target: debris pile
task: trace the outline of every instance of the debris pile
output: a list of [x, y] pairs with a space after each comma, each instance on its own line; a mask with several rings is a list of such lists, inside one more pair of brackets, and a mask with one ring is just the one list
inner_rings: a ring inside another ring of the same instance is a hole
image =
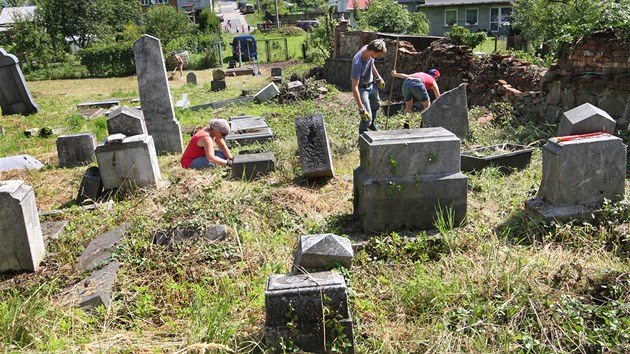
[[304, 79], [291, 81], [286, 84], [282, 85], [278, 98], [278, 102], [281, 104], [289, 103], [304, 100], [315, 99], [320, 97], [328, 92], [326, 80], [317, 80], [309, 78], [310, 79]]

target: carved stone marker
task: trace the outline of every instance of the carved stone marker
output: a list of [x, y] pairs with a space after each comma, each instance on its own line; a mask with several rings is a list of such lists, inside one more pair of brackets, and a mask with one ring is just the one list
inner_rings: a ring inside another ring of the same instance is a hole
[[169, 153], [179, 153], [183, 152], [183, 146], [180, 123], [175, 116], [161, 45], [159, 39], [148, 35], [144, 35], [134, 43], [134, 50], [141, 103], [148, 133], [152, 136], [155, 143], [155, 149], [158, 154]]
[[447, 208], [452, 210], [454, 225], [459, 225], [466, 215], [467, 203], [467, 177], [460, 172], [460, 140], [452, 133], [443, 128], [423, 128], [419, 129], [367, 132], [360, 136], [359, 145], [361, 165], [354, 171], [354, 212], [362, 221], [364, 231], [379, 231], [409, 228], [416, 229], [427, 229], [433, 227], [436, 216], [441, 212], [447, 216]]
[[0, 106], [3, 115], [10, 115], [15, 114], [28, 115], [39, 112], [39, 106], [34, 102], [18, 63], [18, 59], [13, 55], [7, 53], [4, 49], [0, 48]]
[[130, 136], [142, 134], [148, 134], [143, 113], [144, 112], [138, 109], [124, 106], [117, 108], [109, 114], [107, 121], [108, 133], [109, 135], [116, 134], [123, 134], [126, 136]]
[[0, 172], [15, 170], [25, 169], [30, 170], [39, 170], [45, 166], [38, 160], [29, 155], [19, 155], [17, 156], [12, 156], [8, 157], [0, 158]]
[[31, 186], [27, 185], [22, 180], [0, 181], [0, 273], [12, 271], [37, 271], [45, 254], [45, 250], [41, 227], [35, 199], [35, 194]]
[[231, 176], [235, 179], [239, 179], [250, 180], [254, 178], [266, 175], [275, 170], [275, 164], [276, 160], [273, 153], [265, 152], [264, 153], [244, 154], [238, 155], [234, 157]]
[[430, 107], [422, 112], [422, 128], [433, 127], [442, 127], [452, 132], [460, 139], [466, 139], [470, 132], [468, 118], [468, 111], [466, 89], [466, 84], [462, 84], [456, 88], [449, 91], [445, 92], [433, 102]]
[[295, 119], [296, 132], [302, 171], [302, 175], [306, 178], [333, 177], [334, 174], [333, 169], [332, 158], [323, 115], [319, 113], [314, 115]]
[[616, 122], [608, 113], [589, 103], [586, 103], [563, 113], [557, 133], [557, 136], [563, 136], [584, 134], [598, 132], [603, 132], [614, 133], [616, 125]]
[[[283, 341], [293, 343], [305, 352], [326, 353], [331, 351], [331, 347], [326, 347], [326, 340], [334, 337], [345, 336], [349, 346], [343, 349], [343, 353], [354, 353], [354, 342], [352, 322], [347, 301], [347, 286], [342, 275], [332, 272], [320, 272], [316, 273], [295, 275], [272, 275], [268, 278], [265, 291], [265, 299], [266, 317], [264, 334], [267, 345], [272, 346], [277, 346]], [[336, 319], [333, 321], [324, 321], [327, 319]]]
[[99, 199], [103, 191], [103, 185], [102, 180], [100, 174], [99, 167], [93, 166], [88, 168], [84, 174], [82, 181], [80, 185], [76, 199], [76, 205], [83, 205], [87, 201], [94, 203]]
[[255, 100], [259, 102], [264, 102], [271, 99], [276, 96], [279, 95], [280, 92], [277, 86], [273, 83], [274, 82], [270, 83], [258, 92], [254, 97]]
[[72, 167], [80, 165], [87, 165], [93, 162], [94, 156], [94, 151], [96, 147], [96, 136], [92, 133], [79, 133], [81, 134], [62, 135], [57, 138], [56, 145], [59, 162], [59, 166], [64, 167]]
[[305, 235], [300, 237], [294, 260], [293, 272], [300, 272], [301, 270], [312, 271], [321, 271], [330, 269], [335, 266], [340, 265], [348, 269], [351, 267], [354, 253], [349, 239], [332, 234], [315, 234], [313, 235]]
[[187, 84], [196, 85], [197, 85], [197, 79], [196, 74], [195, 74], [191, 72], [189, 74], [188, 72], [186, 79], [187, 77]]
[[124, 185], [141, 187], [149, 185], [156, 185], [161, 176], [152, 136], [148, 135], [138, 135], [127, 137], [123, 137], [115, 139], [110, 136], [110, 140], [100, 144], [95, 151], [104, 188], [109, 189], [119, 188]]

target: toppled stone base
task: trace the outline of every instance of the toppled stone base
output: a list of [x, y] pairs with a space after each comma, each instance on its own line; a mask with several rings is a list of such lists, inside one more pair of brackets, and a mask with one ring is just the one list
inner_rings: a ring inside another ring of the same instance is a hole
[[540, 198], [535, 198], [525, 201], [525, 212], [534, 218], [538, 219], [542, 219], [547, 222], [555, 221], [564, 222], [576, 219], [588, 221], [593, 219], [605, 211], [603, 203], [595, 203], [567, 206], [555, 206]]

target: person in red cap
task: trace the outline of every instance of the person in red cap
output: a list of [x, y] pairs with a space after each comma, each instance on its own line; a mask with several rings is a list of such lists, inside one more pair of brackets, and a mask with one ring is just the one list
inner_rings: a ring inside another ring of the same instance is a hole
[[[225, 138], [230, 132], [230, 128], [228, 122], [223, 119], [211, 119], [206, 127], [200, 129], [193, 135], [182, 157], [180, 162], [183, 168], [188, 169], [188, 168], [195, 169], [213, 168], [217, 166], [231, 166], [233, 161], [233, 157], [225, 142]], [[218, 147], [218, 150], [214, 149]]]
[[[413, 106], [414, 100], [422, 103], [424, 109], [430, 107], [430, 98], [427, 90], [430, 89], [432, 90], [436, 99], [440, 96], [440, 91], [436, 79], [440, 76], [440, 72], [436, 69], [432, 69], [427, 72], [429, 73], [419, 72], [408, 75], [407, 74], [397, 73], [395, 69], [391, 71], [391, 76], [405, 80], [402, 87], [403, 99], [405, 102], [405, 114], [411, 114]], [[410, 124], [406, 121], [404, 128], [408, 129]]]

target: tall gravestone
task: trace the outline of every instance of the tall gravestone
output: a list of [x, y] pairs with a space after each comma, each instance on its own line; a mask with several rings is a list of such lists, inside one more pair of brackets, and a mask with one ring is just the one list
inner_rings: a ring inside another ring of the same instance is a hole
[[39, 109], [38, 105], [34, 102], [18, 63], [18, 59], [13, 55], [7, 53], [4, 49], [0, 48], [0, 106], [3, 115], [21, 114], [26, 115], [37, 113]]
[[422, 128], [438, 127], [442, 127], [452, 132], [460, 139], [466, 139], [470, 132], [468, 117], [468, 111], [466, 89], [466, 84], [462, 84], [456, 88], [449, 91], [445, 92], [432, 103], [431, 106], [422, 112]]
[[40, 222], [33, 189], [20, 180], [11, 180], [7, 181], [0, 181], [0, 273], [10, 271], [37, 271], [45, 253], [45, 249]]
[[302, 175], [307, 178], [334, 177], [332, 158], [323, 115], [319, 113], [314, 115], [295, 119], [296, 132], [300, 157], [302, 171]]
[[138, 80], [140, 99], [148, 134], [152, 136], [155, 144], [155, 148], [158, 154], [167, 153], [179, 153], [183, 152], [183, 146], [180, 123], [176, 119], [171, 96], [160, 40], [148, 35], [144, 35], [134, 43], [134, 50]]

